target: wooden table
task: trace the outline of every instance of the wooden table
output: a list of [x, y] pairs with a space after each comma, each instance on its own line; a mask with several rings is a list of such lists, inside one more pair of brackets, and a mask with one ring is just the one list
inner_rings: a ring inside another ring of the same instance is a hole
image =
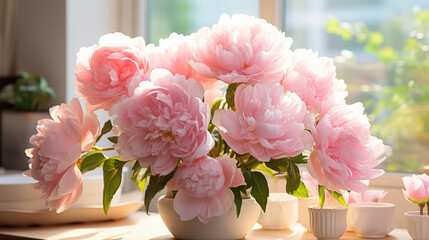
[[[77, 239], [94, 240], [107, 239], [112, 240], [141, 239], [163, 240], [174, 239], [163, 223], [158, 213], [154, 213], [147, 215], [143, 212], [139, 211], [131, 214], [126, 218], [120, 220], [104, 222], [72, 224], [65, 225], [18, 228], [0, 228], [0, 239], [51, 239], [72, 240]], [[271, 240], [294, 239], [312, 240], [317, 239], [310, 233], [305, 231], [305, 228], [298, 224], [293, 225], [291, 229], [285, 230], [263, 230], [257, 223], [246, 239], [251, 240]], [[406, 229], [394, 229], [389, 236], [383, 239], [395, 240], [394, 239], [402, 240], [411, 239]], [[363, 239], [358, 237], [352, 232], [346, 232], [340, 239], [344, 240], [353, 239]]]

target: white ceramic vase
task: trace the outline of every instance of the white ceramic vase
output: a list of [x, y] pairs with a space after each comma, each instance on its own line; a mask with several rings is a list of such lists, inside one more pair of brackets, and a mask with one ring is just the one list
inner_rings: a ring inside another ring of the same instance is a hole
[[420, 211], [410, 211], [412, 212], [407, 212], [405, 213], [407, 229], [412, 239], [417, 240], [428, 240], [429, 238], [429, 215], [420, 215]]
[[310, 218], [310, 228], [313, 234], [317, 239], [322, 240], [331, 240], [340, 238], [344, 233], [347, 227], [346, 219], [347, 213], [347, 207], [324, 207], [322, 210], [318, 205], [308, 207], [309, 214]]
[[297, 222], [298, 218], [298, 202], [297, 198], [293, 196], [286, 193], [270, 193], [269, 195], [265, 212], [261, 211], [260, 215], [257, 222], [261, 225], [263, 229], [286, 229]]
[[162, 196], [158, 201], [158, 211], [164, 223], [175, 238], [182, 239], [197, 239], [201, 240], [216, 239], [222, 240], [231, 239], [243, 239], [251, 231], [257, 220], [261, 211], [260, 207], [253, 198], [247, 199], [243, 199], [240, 216], [237, 219], [235, 205], [225, 214], [221, 216], [211, 218], [207, 224], [203, 224], [196, 218], [189, 221], [184, 221], [180, 220], [180, 216], [176, 213], [173, 207], [173, 198]]
[[[316, 197], [302, 198], [298, 198], [298, 222], [309, 231], [311, 231], [310, 227], [309, 214], [308, 207], [314, 205], [318, 205], [319, 203], [319, 198], [318, 196]], [[326, 199], [325, 202], [324, 206], [327, 207], [340, 207], [342, 206], [337, 200], [333, 199]]]

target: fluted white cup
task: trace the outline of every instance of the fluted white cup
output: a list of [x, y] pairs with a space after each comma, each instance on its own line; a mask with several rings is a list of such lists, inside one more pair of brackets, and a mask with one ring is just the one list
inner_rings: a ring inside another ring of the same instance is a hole
[[314, 205], [308, 207], [309, 214], [310, 218], [310, 228], [313, 234], [317, 239], [322, 240], [331, 240], [340, 238], [344, 233], [347, 227], [346, 219], [347, 213], [347, 207], [325, 207], [322, 209], [318, 206]]
[[420, 215], [420, 211], [410, 211], [412, 212], [407, 212], [405, 213], [406, 219], [406, 223], [408, 232], [413, 239], [416, 240], [428, 240], [429, 238], [429, 215]]

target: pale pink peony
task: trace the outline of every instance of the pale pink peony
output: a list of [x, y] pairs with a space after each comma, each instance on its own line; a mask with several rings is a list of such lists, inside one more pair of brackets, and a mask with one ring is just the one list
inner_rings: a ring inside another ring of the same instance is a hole
[[344, 81], [336, 78], [336, 71], [331, 58], [323, 57], [318, 57], [318, 54], [310, 50], [302, 49], [298, 49], [293, 52], [292, 65], [287, 70], [285, 77], [281, 82], [286, 91], [291, 91], [296, 93], [306, 104], [308, 110], [316, 114], [320, 113], [322, 105], [328, 98], [333, 97], [343, 101], [345, 103], [344, 98], [348, 95]]
[[416, 175], [414, 174], [411, 176], [407, 176], [402, 178], [402, 179], [405, 189], [403, 189], [403, 193], [406, 199], [411, 202], [419, 204], [425, 204], [429, 202], [429, 176], [425, 174]]
[[301, 180], [307, 188], [309, 191], [309, 197], [317, 197], [319, 196], [318, 189], [318, 184], [317, 180], [310, 175], [307, 171], [302, 171], [301, 174]]
[[215, 159], [207, 156], [204, 156], [196, 160], [190, 165], [182, 165], [175, 174], [169, 185], [173, 190], [178, 190], [173, 202], [173, 206], [175, 210], [179, 215], [182, 221], [187, 221], [197, 217], [202, 223], [207, 223], [211, 217], [223, 215], [233, 207], [234, 197], [230, 187], [236, 187], [245, 184], [243, 175], [240, 170], [236, 166], [236, 160], [229, 158], [224, 155]]
[[275, 27], [264, 20], [249, 16], [236, 14], [231, 17], [222, 13], [218, 23], [211, 28], [205, 27], [201, 28], [195, 35], [195, 45], [192, 51], [195, 53], [195, 60], [190, 61], [191, 66], [201, 75], [208, 78], [215, 78], [229, 84], [232, 83], [245, 82], [252, 84], [265, 81], [278, 82], [283, 78], [284, 72], [291, 60], [291, 52], [290, 47], [292, 43], [292, 39], [287, 37]]
[[206, 78], [200, 75], [193, 69], [189, 63], [190, 60], [194, 60], [193, 55], [191, 51], [191, 47], [193, 43], [193, 36], [187, 36], [179, 35], [176, 33], [172, 33], [168, 38], [159, 40], [159, 46], [155, 47], [152, 43], [147, 46], [148, 55], [150, 62], [150, 69], [163, 68], [169, 71], [174, 75], [179, 74], [184, 75], [186, 79], [192, 78], [202, 84], [205, 90], [204, 101], [210, 105], [217, 99], [221, 98], [224, 93], [220, 90], [226, 86], [226, 84], [215, 79]]
[[137, 70], [147, 71], [149, 67], [149, 62], [147, 58], [144, 54], [145, 41], [141, 37], [131, 38], [121, 33], [113, 33], [102, 36], [99, 41], [99, 45], [95, 45], [91, 47], [81, 48], [77, 55], [77, 61], [74, 71], [76, 78], [75, 83], [77, 87], [76, 91], [83, 99], [87, 101], [87, 111], [93, 111], [99, 109], [110, 110], [111, 106], [119, 101], [121, 97], [128, 95], [128, 85]]
[[304, 102], [294, 93], [284, 93], [282, 87], [278, 84], [257, 84], [253, 86], [242, 84], [236, 89], [235, 98], [236, 112], [229, 110], [216, 110], [214, 115], [213, 122], [219, 129], [222, 136], [230, 147], [236, 152], [240, 154], [250, 153], [260, 161], [268, 162], [272, 158], [276, 159], [284, 157], [292, 157], [312, 148], [313, 144], [313, 140], [311, 134], [305, 129], [309, 120]]
[[76, 164], [80, 157], [82, 151], [89, 151], [94, 144], [99, 131], [99, 121], [95, 114], [91, 113], [83, 114], [82, 109], [78, 100], [74, 97], [69, 105], [63, 104], [59, 106], [55, 106], [50, 109], [51, 119], [45, 119], [38, 122], [37, 129], [38, 133], [34, 135], [30, 138], [30, 143], [34, 145], [34, 148], [27, 149], [26, 153], [29, 158], [30, 169], [23, 174], [32, 177], [38, 181], [36, 188], [43, 191], [43, 198], [46, 199], [46, 204], [49, 209], [56, 209], [58, 213], [66, 210], [80, 197], [82, 190], [82, 175]]
[[117, 105], [118, 118], [116, 122], [120, 133], [116, 147], [122, 160], [129, 160], [138, 159], [141, 166], [146, 167], [151, 166], [151, 170], [154, 175], [160, 174], [165, 175], [173, 171], [177, 164], [179, 158], [183, 158], [183, 164], [191, 164], [192, 160], [208, 153], [214, 145], [214, 141], [211, 135], [207, 130], [210, 119], [210, 110], [207, 104], [202, 102], [203, 88], [199, 83], [192, 79], [186, 80], [184, 76], [178, 75], [173, 76], [169, 71], [162, 69], [156, 69], [151, 72], [149, 81], [142, 81], [131, 97], [126, 99]]
[[357, 103], [352, 105], [342, 105], [334, 107], [321, 117], [317, 125], [310, 128], [316, 144], [315, 150], [311, 153], [307, 168], [309, 172], [320, 184], [334, 191], [349, 190], [360, 192], [366, 190], [368, 184], [368, 180], [382, 175], [384, 171], [380, 169], [372, 169], [381, 163], [385, 158], [383, 156], [389, 148], [383, 144], [382, 140], [378, 139], [370, 134], [370, 125], [367, 116], [363, 114], [364, 109], [361, 103]]
[[369, 189], [371, 190], [367, 190], [361, 193], [355, 192], [353, 191], [349, 192], [347, 202], [349, 203], [347, 204], [356, 203], [362, 203], [377, 202], [381, 202], [386, 195], [388, 193], [383, 190], [379, 190]]

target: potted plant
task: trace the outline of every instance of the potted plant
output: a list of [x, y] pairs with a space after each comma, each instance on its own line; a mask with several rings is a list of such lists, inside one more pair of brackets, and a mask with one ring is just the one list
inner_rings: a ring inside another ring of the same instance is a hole
[[[367, 186], [367, 181], [384, 173], [382, 169], [375, 169], [383, 160], [388, 147], [379, 139], [371, 135], [369, 122], [361, 103], [349, 105], [345, 102], [346, 84], [336, 77], [332, 59], [320, 57], [314, 51], [302, 49], [291, 51], [292, 39], [262, 19], [239, 14], [231, 16], [222, 14], [218, 23], [209, 28], [205, 27], [190, 36], [173, 34], [158, 45], [146, 45], [141, 37], [132, 38], [120, 33], [107, 34], [101, 37], [98, 45], [80, 48], [75, 69], [77, 92], [86, 103], [87, 113], [83, 112], [78, 99], [51, 108], [52, 120], [39, 121], [36, 134], [30, 140], [34, 147], [26, 151], [31, 163], [30, 168], [25, 174], [38, 181], [37, 187], [44, 192], [48, 208], [63, 212], [79, 198], [82, 187], [81, 174], [102, 166], [104, 177], [103, 207], [107, 214], [112, 197], [120, 185], [122, 168], [127, 163], [133, 163], [133, 180], [145, 192], [144, 203], [147, 209], [155, 195], [166, 187], [172, 191], [158, 206], [166, 203], [177, 221], [173, 225], [191, 226], [187, 232], [201, 234], [183, 236], [171, 229], [173, 236], [184, 239], [243, 239], [257, 219], [260, 209], [266, 210], [269, 191], [267, 180], [261, 171], [284, 173], [287, 180], [285, 192], [295, 196], [308, 197], [308, 190], [302, 182], [298, 165], [306, 163], [310, 173], [318, 182], [320, 193], [324, 193], [324, 185], [335, 199], [343, 200], [340, 190], [364, 191]], [[241, 218], [254, 219], [249, 228], [238, 235], [229, 235], [227, 229], [244, 226], [236, 223]], [[113, 122], [107, 121], [99, 133], [99, 121], [93, 111], [98, 109], [109, 112]], [[111, 143], [107, 146], [96, 146], [102, 136], [111, 131], [116, 135], [108, 138]], [[226, 215], [232, 216], [233, 223], [207, 227]], [[246, 208], [247, 204], [256, 206], [257, 211]], [[211, 234], [194, 230], [209, 229]], [[161, 217], [166, 220], [160, 209]]]
[[[429, 239], [429, 179], [429, 175], [424, 174], [417, 175], [407, 176], [402, 179], [405, 189], [403, 191], [405, 198], [409, 201], [413, 203], [418, 204], [420, 211], [414, 211], [406, 212], [405, 214], [408, 232], [413, 239], [425, 240]], [[424, 212], [425, 205], [427, 205], [427, 212]]]
[[29, 147], [28, 138], [35, 133], [34, 127], [39, 119], [49, 118], [49, 114], [46, 110], [46, 103], [50, 98], [55, 96], [54, 90], [50, 87], [44, 77], [23, 72], [14, 83], [6, 85], [0, 92], [0, 102], [4, 104], [5, 108], [1, 112], [1, 165], [7, 169], [15, 169], [24, 170], [28, 168], [28, 160], [25, 155], [25, 149]]

